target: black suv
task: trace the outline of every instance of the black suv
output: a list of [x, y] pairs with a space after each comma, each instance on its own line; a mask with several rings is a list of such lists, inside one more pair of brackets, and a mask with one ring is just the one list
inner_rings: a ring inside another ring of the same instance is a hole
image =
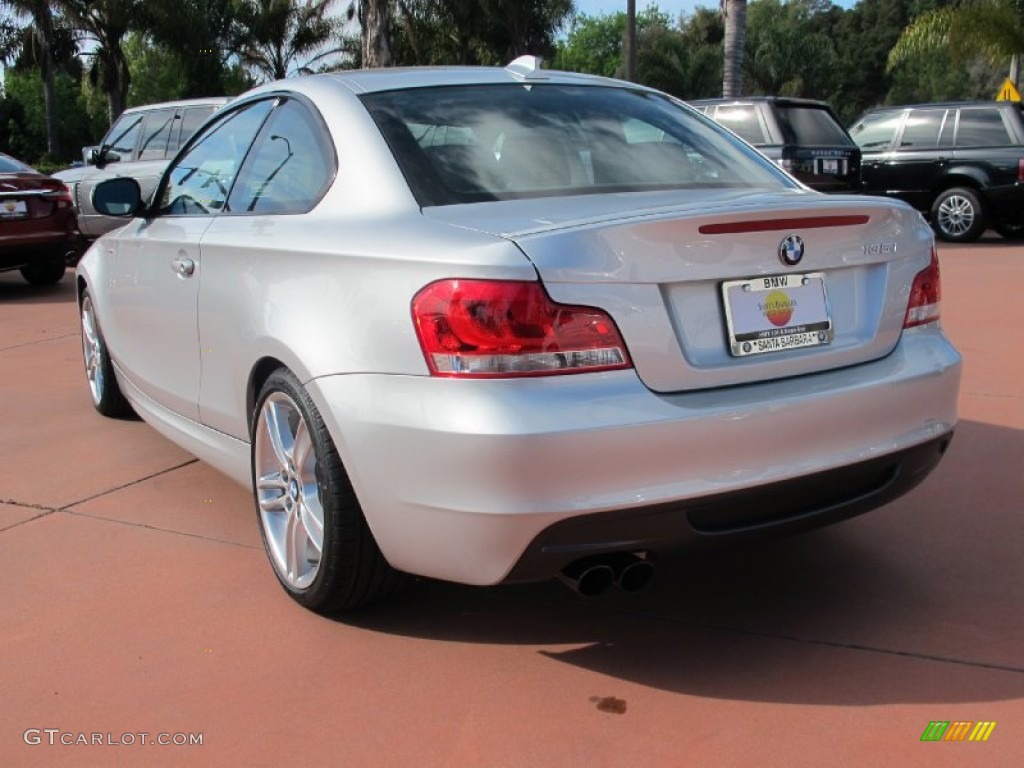
[[1024, 112], [1017, 102], [963, 102], [878, 108], [866, 112], [849, 131], [863, 152], [863, 176], [865, 192], [901, 198], [929, 216], [934, 229], [941, 239], [953, 242], [974, 242], [989, 225], [1005, 237], [1017, 239], [1024, 235]]
[[690, 101], [689, 104], [730, 129], [806, 185], [823, 192], [858, 192], [861, 187], [860, 170], [861, 152], [842, 126], [827, 103], [801, 98], [764, 96], [733, 99], [713, 99]]

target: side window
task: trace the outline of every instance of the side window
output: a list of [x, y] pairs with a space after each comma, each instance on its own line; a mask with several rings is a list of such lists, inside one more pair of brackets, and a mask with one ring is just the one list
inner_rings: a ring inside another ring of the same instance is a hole
[[883, 150], [888, 149], [900, 124], [903, 114], [902, 112], [883, 112], [867, 116], [850, 129], [850, 135], [858, 146], [865, 150]]
[[168, 148], [170, 152], [174, 152], [189, 139], [214, 110], [214, 106], [203, 106], [201, 107], [191, 107], [184, 109], [180, 121], [180, 130], [172, 134], [172, 140]]
[[103, 141], [103, 148], [105, 152], [105, 158], [108, 162], [119, 161], [131, 161], [140, 134], [142, 130], [143, 114], [137, 113], [120, 116]]
[[275, 109], [260, 132], [239, 175], [229, 201], [228, 210], [234, 213], [268, 214], [273, 213], [302, 213], [311, 210], [324, 194], [335, 173], [334, 153], [317, 118], [298, 101], [288, 100]]
[[719, 106], [715, 114], [715, 119], [749, 143], [756, 145], [764, 145], [769, 142], [756, 110], [755, 106]]
[[950, 108], [946, 113], [940, 132], [938, 144], [939, 148], [952, 148], [954, 145], [954, 136], [956, 124], [957, 110]]
[[956, 147], [980, 147], [1005, 145], [1012, 142], [999, 110], [992, 108], [962, 108], [960, 112], [960, 116], [956, 138]]
[[142, 138], [138, 155], [138, 160], [148, 160], [163, 159], [166, 155], [170, 136], [175, 123], [175, 109], [163, 109], [151, 112], [147, 115], [142, 127]]
[[158, 197], [158, 212], [162, 215], [213, 215], [223, 208], [236, 173], [253, 139], [273, 105], [273, 100], [265, 100], [242, 108], [229, 114], [208, 128], [165, 175]]
[[938, 144], [939, 135], [946, 113], [946, 109], [913, 109], [909, 113], [903, 129], [899, 145], [899, 149], [934, 149]]

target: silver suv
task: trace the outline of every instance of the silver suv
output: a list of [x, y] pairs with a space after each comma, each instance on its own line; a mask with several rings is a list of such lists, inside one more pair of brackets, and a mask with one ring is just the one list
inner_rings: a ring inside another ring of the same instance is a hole
[[71, 189], [80, 231], [85, 240], [90, 241], [125, 223], [123, 219], [101, 215], [92, 207], [91, 192], [98, 183], [109, 178], [126, 176], [134, 178], [139, 184], [144, 196], [151, 194], [164, 169], [180, 147], [211, 114], [230, 100], [226, 96], [160, 103], [128, 109], [116, 120], [98, 147], [83, 148], [84, 165], [53, 174]]

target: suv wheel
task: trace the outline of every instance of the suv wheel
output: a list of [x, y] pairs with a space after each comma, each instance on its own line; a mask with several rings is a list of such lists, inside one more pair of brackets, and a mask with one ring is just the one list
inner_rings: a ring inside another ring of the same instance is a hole
[[981, 202], [973, 190], [966, 188], [951, 188], [944, 191], [936, 198], [931, 210], [931, 224], [941, 239], [951, 242], [973, 242], [980, 237], [985, 228], [985, 217]]

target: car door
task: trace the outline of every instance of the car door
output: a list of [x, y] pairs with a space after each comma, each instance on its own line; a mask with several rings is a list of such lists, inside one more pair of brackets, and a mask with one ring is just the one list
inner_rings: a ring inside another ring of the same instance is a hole
[[878, 172], [878, 178], [882, 179], [889, 194], [904, 200], [919, 210], [926, 211], [930, 209], [941, 178], [946, 172], [953, 155], [953, 130], [956, 118], [956, 110], [943, 107], [910, 108], [897, 138], [895, 149], [887, 163]]
[[[310, 265], [327, 266], [336, 254], [303, 254], [302, 248], [311, 224], [306, 214], [317, 206], [336, 176], [337, 156], [326, 125], [313, 104], [295, 96], [281, 99], [259, 133], [233, 185], [226, 208], [213, 222], [202, 238], [204, 277], [200, 296], [199, 321], [202, 362], [200, 394], [200, 422], [241, 440], [249, 440], [245, 386], [253, 364], [266, 349], [266, 340], [284, 331], [286, 325], [303, 316], [311, 283], [323, 283], [330, 273]], [[308, 317], [309, 344], [320, 345], [315, 317]]]
[[197, 420], [200, 373], [200, 353], [197, 320], [199, 288], [202, 277], [202, 254], [199, 240], [225, 204], [233, 179], [252, 141], [271, 107], [268, 102], [245, 105], [223, 116], [196, 137], [163, 177], [147, 217], [136, 219], [115, 236], [115, 279], [111, 291], [111, 304], [118, 336], [109, 340], [127, 377], [142, 393], [173, 412]]
[[898, 109], [868, 113], [850, 129], [850, 135], [861, 150], [861, 173], [863, 190], [869, 194], [890, 194], [893, 182], [892, 175], [897, 172], [897, 154], [894, 150], [893, 143], [905, 117], [905, 110]]
[[145, 117], [145, 112], [135, 111], [122, 114], [107, 133], [102, 142], [99, 151], [98, 165], [89, 167], [76, 186], [75, 197], [79, 211], [79, 229], [85, 238], [92, 239], [122, 224], [123, 220], [105, 216], [97, 212], [92, 205], [92, 191], [99, 182], [118, 174], [117, 169], [122, 163], [130, 164], [136, 156], [136, 149], [143, 132]]

